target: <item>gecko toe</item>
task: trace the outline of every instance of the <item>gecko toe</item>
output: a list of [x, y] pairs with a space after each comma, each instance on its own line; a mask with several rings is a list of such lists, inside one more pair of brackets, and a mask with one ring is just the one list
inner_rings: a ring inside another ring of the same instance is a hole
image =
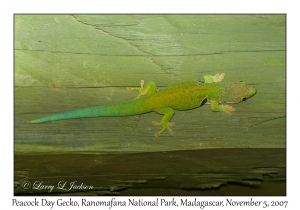
[[152, 124], [155, 125], [160, 125], [162, 124], [156, 121], [152, 121]]

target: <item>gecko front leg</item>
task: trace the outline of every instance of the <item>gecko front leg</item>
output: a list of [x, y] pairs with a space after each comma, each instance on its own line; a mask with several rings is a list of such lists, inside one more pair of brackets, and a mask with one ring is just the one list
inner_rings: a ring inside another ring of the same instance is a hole
[[228, 113], [228, 114], [235, 111], [235, 110], [232, 106], [226, 105], [219, 105], [219, 102], [217, 101], [212, 100], [211, 102], [210, 100], [211, 106], [212, 111], [222, 111]]
[[223, 74], [217, 74], [213, 76], [209, 75], [205, 75], [204, 77], [205, 83], [209, 83], [218, 82], [222, 81], [225, 75], [225, 73], [221, 73]]
[[[207, 104], [211, 104], [211, 107], [212, 111], [222, 111], [228, 113], [228, 114], [235, 111], [235, 110], [232, 106], [226, 105], [219, 105], [219, 102], [217, 101], [213, 101], [213, 100], [206, 103]], [[224, 79], [225, 73], [221, 73], [223, 74], [217, 74], [213, 76], [209, 75], [205, 75], [204, 77], [205, 83], [209, 83], [218, 82], [222, 81]]]

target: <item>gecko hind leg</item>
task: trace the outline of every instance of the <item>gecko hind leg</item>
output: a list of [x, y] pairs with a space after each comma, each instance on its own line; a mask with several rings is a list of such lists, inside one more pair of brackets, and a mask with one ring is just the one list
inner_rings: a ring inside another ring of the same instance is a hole
[[205, 83], [209, 83], [218, 82], [222, 81], [225, 75], [225, 73], [221, 73], [223, 74], [217, 74], [213, 76], [209, 75], [205, 75], [204, 77]]
[[156, 87], [155, 83], [151, 81], [149, 82], [144, 86], [144, 80], [141, 80], [140, 83], [141, 87], [140, 88], [132, 87], [127, 87], [127, 90], [138, 90], [139, 92], [138, 96], [135, 99], [135, 100], [141, 98], [139, 97], [147, 95], [151, 95], [155, 93], [156, 93]]
[[170, 123], [169, 121], [173, 116], [175, 114], [173, 109], [172, 109], [168, 107], [163, 107], [165, 108], [158, 108], [154, 110], [156, 112], [164, 115], [161, 121], [160, 122], [152, 121], [152, 124], [155, 125], [161, 125], [163, 127], [159, 132], [155, 133], [155, 137], [158, 137], [161, 133], [167, 129], [168, 129], [170, 134], [172, 135], [175, 133], [171, 130], [170, 126], [172, 126], [176, 123]]

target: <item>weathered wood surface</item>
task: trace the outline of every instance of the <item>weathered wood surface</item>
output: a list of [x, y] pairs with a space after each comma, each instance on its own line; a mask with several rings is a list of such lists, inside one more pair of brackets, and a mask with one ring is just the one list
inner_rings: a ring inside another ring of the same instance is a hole
[[[92, 15], [15, 15], [15, 134], [15, 153], [30, 152], [46, 152], [91, 151], [96, 153], [117, 152], [134, 152], [180, 150], [229, 147], [236, 148], [285, 148], [286, 126], [286, 116], [285, 55], [286, 51], [285, 36], [285, 15]], [[153, 80], [161, 88], [179, 81], [196, 79], [201, 80], [204, 74], [226, 73], [224, 81], [243, 81], [256, 87], [258, 94], [246, 102], [234, 105], [237, 111], [230, 115], [211, 112], [209, 106], [187, 111], [177, 112], [172, 120], [175, 124], [173, 129], [176, 135], [172, 136], [166, 131], [158, 139], [153, 136], [160, 128], [151, 124], [152, 120], [160, 120], [161, 116], [154, 113], [125, 117], [109, 117], [67, 120], [33, 125], [23, 123], [28, 120], [63, 111], [85, 107], [133, 100], [138, 93], [126, 90], [126, 86], [138, 86], [141, 79], [148, 81]]]
[[[52, 154], [48, 153], [32, 154], [21, 154], [15, 156], [15, 195], [86, 195], [133, 195], [138, 196], [145, 195], [167, 196], [182, 195], [228, 195], [246, 195], [250, 196], [257, 195], [282, 195], [286, 195], [286, 153], [284, 148], [268, 149], [255, 149], [251, 148], [245, 149], [228, 149], [208, 149], [160, 152], [146, 152], [130, 154], [76, 154], [72, 153], [64, 154]], [[76, 189], [76, 186], [84, 186], [88, 189]]]

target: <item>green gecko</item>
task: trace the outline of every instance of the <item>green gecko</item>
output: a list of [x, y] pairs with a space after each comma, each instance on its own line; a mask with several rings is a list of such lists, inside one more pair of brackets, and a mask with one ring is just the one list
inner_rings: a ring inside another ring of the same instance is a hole
[[[128, 87], [127, 90], [136, 90], [140, 92], [134, 101], [98, 106], [89, 107], [60, 113], [29, 121], [26, 123], [39, 123], [51, 121], [79, 118], [107, 116], [125, 116], [136, 115], [146, 113], [153, 111], [164, 116], [160, 122], [153, 121], [152, 124], [162, 126], [161, 130], [154, 135], [158, 137], [164, 130], [168, 129], [171, 135], [175, 133], [169, 128], [175, 124], [168, 121], [174, 116], [174, 110], [187, 110], [199, 107], [206, 103], [211, 105], [212, 111], [222, 111], [228, 113], [235, 111], [234, 107], [227, 105], [222, 105], [222, 103], [238, 103], [244, 101], [256, 94], [256, 89], [242, 82], [221, 82], [226, 74], [222, 73], [213, 76], [209, 75], [205, 75], [204, 78], [205, 82], [193, 81], [178, 82], [163, 89], [158, 91], [154, 82], [151, 81], [145, 85], [143, 80], [141, 80], [141, 88]], [[146, 97], [139, 98], [144, 95]]]

